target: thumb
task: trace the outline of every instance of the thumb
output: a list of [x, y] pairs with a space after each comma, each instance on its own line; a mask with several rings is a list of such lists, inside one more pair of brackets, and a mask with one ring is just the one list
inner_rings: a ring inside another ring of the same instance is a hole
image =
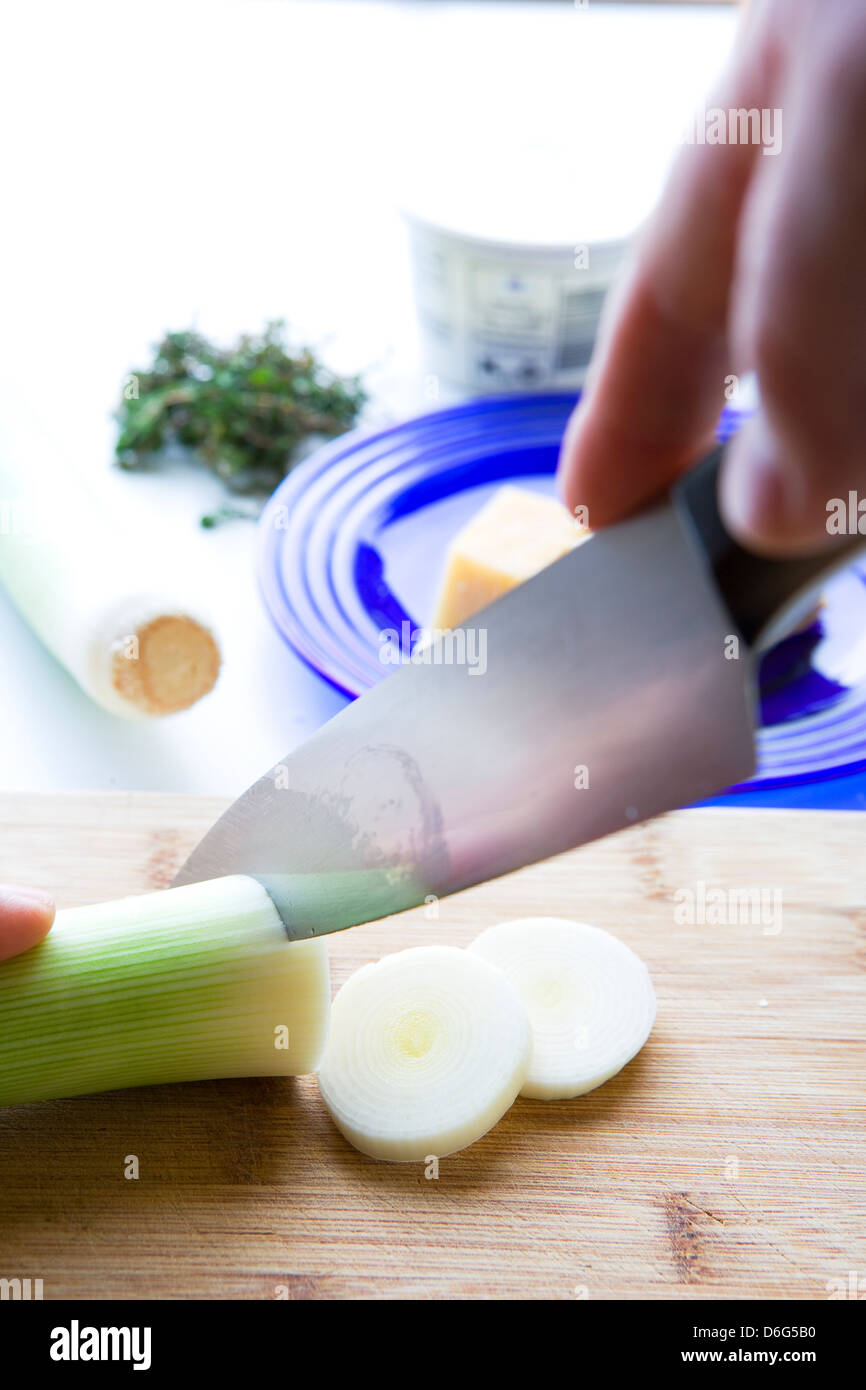
[[55, 907], [52, 899], [46, 894], [34, 889], [10, 885], [0, 886], [0, 960], [14, 956], [31, 948], [44, 938], [54, 921]]

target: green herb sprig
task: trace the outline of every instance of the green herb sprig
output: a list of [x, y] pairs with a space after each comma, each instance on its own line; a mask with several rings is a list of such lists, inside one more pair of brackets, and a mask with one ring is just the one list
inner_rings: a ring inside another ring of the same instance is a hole
[[116, 463], [127, 469], [151, 468], [168, 446], [185, 446], [234, 492], [267, 495], [297, 462], [299, 447], [312, 436], [334, 437], [353, 425], [367, 397], [357, 377], [342, 378], [327, 369], [307, 347], [291, 353], [286, 344], [283, 320], [270, 321], [260, 335], [243, 335], [231, 348], [219, 348], [195, 330], [168, 333], [158, 345], [150, 368], [128, 374], [116, 418], [120, 427], [116, 448]]

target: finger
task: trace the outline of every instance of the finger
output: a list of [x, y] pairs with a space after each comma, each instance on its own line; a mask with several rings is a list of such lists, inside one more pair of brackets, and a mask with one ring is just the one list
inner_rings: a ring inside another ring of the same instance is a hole
[[[735, 263], [738, 221], [755, 161], [756, 144], [687, 145], [676, 162], [661, 202], [641, 242], [625, 285], [605, 325], [581, 403], [566, 432], [560, 463], [560, 483], [569, 507], [587, 506], [591, 526], [607, 524], [655, 495], [696, 458], [709, 441], [724, 401], [730, 287]], [[740, 57], [737, 68], [713, 101], [722, 110], [761, 106], [756, 93], [768, 82], [760, 58]]]
[[43, 939], [50, 929], [55, 915], [54, 903], [48, 895], [29, 888], [14, 886], [2, 886], [0, 890], [0, 961], [30, 949]]
[[816, 30], [792, 79], [799, 88], [785, 106], [793, 114], [784, 135], [786, 157], [777, 177], [760, 190], [744, 219], [743, 252], [732, 311], [732, 333], [737, 363], [758, 372], [763, 413], [730, 445], [720, 481], [720, 503], [727, 525], [746, 545], [770, 554], [792, 553], [833, 544], [827, 519], [834, 499], [844, 499], [866, 483], [866, 171], [861, 154], [866, 135], [866, 25], [861, 24], [862, 49]]

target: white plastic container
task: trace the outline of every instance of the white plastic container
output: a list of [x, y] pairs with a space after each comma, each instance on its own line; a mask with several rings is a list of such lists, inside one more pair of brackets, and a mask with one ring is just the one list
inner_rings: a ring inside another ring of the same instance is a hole
[[[593, 169], [575, 169], [572, 156], [557, 147], [534, 145], [493, 156], [487, 150], [477, 161], [465, 156], [444, 178], [440, 169], [429, 164], [419, 173], [413, 196], [403, 203], [409, 231], [415, 301], [425, 370], [458, 389], [478, 392], [568, 389], [580, 386], [590, 357], [602, 303], [622, 262], [633, 223], [609, 195], [611, 180]], [[598, 194], [607, 184], [608, 197]]]

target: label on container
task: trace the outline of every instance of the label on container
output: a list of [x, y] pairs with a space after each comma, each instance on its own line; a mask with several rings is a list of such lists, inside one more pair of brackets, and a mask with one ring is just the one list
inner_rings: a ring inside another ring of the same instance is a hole
[[595, 265], [591, 248], [584, 248], [579, 262], [574, 248], [547, 250], [531, 256], [489, 246], [475, 247], [436, 228], [413, 227], [413, 259], [418, 312], [429, 369], [458, 385], [486, 391], [577, 387], [581, 382], [591, 354], [601, 307], [622, 248], [601, 247]]

